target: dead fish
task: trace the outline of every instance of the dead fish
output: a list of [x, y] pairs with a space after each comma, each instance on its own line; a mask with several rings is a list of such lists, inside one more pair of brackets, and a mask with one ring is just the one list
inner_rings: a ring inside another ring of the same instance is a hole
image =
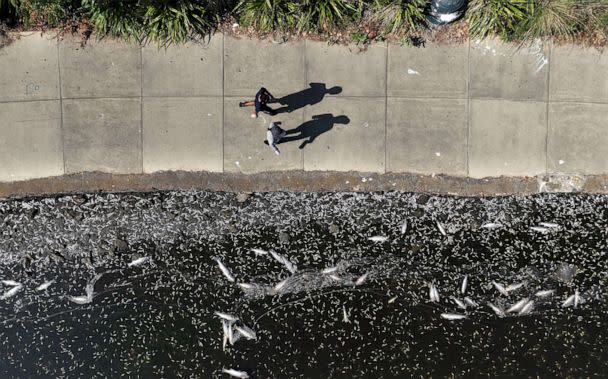
[[579, 292], [578, 290], [575, 290], [574, 301], [574, 308], [578, 308], [577, 307], [580, 301], [580, 297]]
[[349, 311], [348, 313], [344, 305], [343, 306], [343, 322], [348, 323], [350, 323], [349, 316]]
[[267, 251], [260, 249], [256, 248], [252, 248], [251, 250], [256, 256], [267, 255], [268, 253]]
[[500, 308], [496, 306], [491, 303], [488, 303], [488, 305], [495, 313], [497, 315], [501, 317], [502, 317], [505, 315], [504, 311]]
[[399, 296], [395, 296], [393, 297], [388, 300], [388, 304], [394, 303], [398, 297]]
[[573, 305], [576, 296], [575, 294], [570, 296], [562, 303], [562, 307], [568, 307], [572, 305]]
[[329, 275], [330, 278], [336, 281], [341, 281], [342, 279], [342, 278], [334, 274]]
[[149, 256], [145, 256], [134, 260], [130, 262], [127, 266], [130, 267], [136, 267], [141, 265], [147, 262], [151, 261], [151, 259]]
[[293, 274], [297, 271], [297, 267], [291, 262], [288, 259], [272, 250], [269, 251], [272, 257], [278, 262], [284, 265], [287, 269], [289, 271]]
[[554, 290], [543, 290], [536, 292], [535, 296], [538, 297], [545, 297], [549, 296], [553, 294]]
[[438, 229], [443, 236], [447, 236], [447, 234], [442, 224], [438, 221], [436, 221], [436, 224]]
[[502, 227], [503, 225], [499, 223], [488, 222], [481, 225], [481, 228], [485, 229], [492, 230]]
[[407, 230], [408, 225], [407, 220], [404, 220], [401, 226], [401, 234], [405, 234]]
[[241, 379], [248, 379], [249, 377], [250, 376], [246, 373], [248, 372], [232, 369], [228, 369], [224, 368], [223, 367], [222, 372], [227, 374], [233, 377]]
[[67, 299], [72, 302], [78, 304], [87, 304], [92, 302], [93, 298], [92, 296], [84, 295], [82, 296], [67, 296]]
[[464, 294], [467, 288], [468, 280], [468, 275], [465, 275], [462, 282], [461, 289], [461, 294]]
[[454, 297], [452, 297], [452, 299], [456, 304], [458, 307], [462, 309], [466, 309], [466, 307], [465, 303], [458, 299]]
[[50, 280], [50, 281], [45, 282], [40, 285], [37, 288], [36, 286], [36, 291], [42, 291], [47, 289], [55, 282], [54, 280]]
[[228, 281], [233, 282], [235, 281], [235, 279], [228, 268], [226, 267], [218, 257], [211, 258], [216, 261], [221, 271]]
[[13, 280], [2, 280], [2, 283], [8, 286], [17, 286], [21, 285], [21, 283]]
[[527, 302], [519, 312], [518, 314], [520, 315], [529, 314], [532, 309], [534, 302], [535, 301], [531, 300]]
[[384, 236], [372, 236], [367, 239], [373, 242], [377, 242], [379, 243], [384, 242], [388, 240], [388, 237]]
[[464, 299], [465, 303], [472, 307], [478, 307], [478, 304], [474, 301], [468, 297], [465, 297]]
[[284, 280], [275, 285], [272, 290], [273, 293], [278, 293], [286, 284], [289, 278], [288, 278]]
[[435, 285], [433, 284], [429, 284], [429, 293], [430, 301], [433, 302], [438, 302], [440, 301], [439, 297], [439, 293]]
[[506, 296], [508, 296], [508, 293], [502, 284], [498, 283], [494, 281], [492, 281], [493, 286], [503, 295]]
[[222, 341], [222, 345], [223, 351], [225, 351], [229, 338], [229, 323], [227, 320], [223, 319], [222, 318], [223, 337]]
[[443, 313], [442, 312], [441, 317], [448, 320], [460, 320], [466, 318], [466, 315], [449, 313]]
[[357, 278], [357, 279], [354, 284], [356, 286], [358, 286], [364, 283], [366, 280], [368, 276], [368, 273], [366, 273]]
[[249, 340], [254, 340], [258, 337], [256, 337], [256, 333], [251, 329], [244, 325], [242, 326], [235, 326], [235, 329], [242, 335]]
[[559, 228], [560, 226], [558, 224], [550, 222], [540, 222], [539, 225], [546, 228], [550, 228], [554, 229], [555, 228]]
[[17, 294], [23, 287], [20, 283], [19, 285], [17, 285], [12, 288], [4, 293], [0, 298], [0, 300], [3, 300], [11, 297]]
[[338, 269], [338, 267], [336, 265], [335, 267], [331, 267], [323, 269], [321, 272], [321, 273], [325, 275], [333, 273], [337, 271]]
[[509, 309], [507, 309], [506, 313], [518, 312], [525, 306], [529, 299], [525, 298], [512, 305]]
[[214, 314], [223, 319], [228, 321], [233, 322], [238, 320], [238, 318], [232, 315], [218, 311], [215, 311]]
[[520, 282], [522, 283], [512, 284], [509, 285], [504, 289], [508, 292], [514, 291], [524, 286], [525, 284], [525, 282]]
[[546, 229], [548, 228], [535, 226], [534, 227], [530, 227], [530, 230], [541, 233], [546, 233], [550, 230]]

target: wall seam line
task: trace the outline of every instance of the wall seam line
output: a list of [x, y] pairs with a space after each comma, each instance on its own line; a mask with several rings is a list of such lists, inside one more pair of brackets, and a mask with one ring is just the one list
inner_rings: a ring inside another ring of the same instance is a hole
[[548, 152], [549, 136], [549, 115], [550, 93], [550, 87], [551, 69], [552, 59], [553, 47], [551, 43], [549, 43], [549, 62], [547, 70], [547, 83], [546, 88], [547, 92], [546, 109], [546, 121], [545, 156], [545, 174], [548, 174], [549, 170], [548, 168], [549, 162]]
[[385, 94], [384, 98], [385, 102], [384, 119], [384, 174], [388, 173], [387, 172], [387, 135], [388, 113], [388, 65], [390, 44], [386, 41], [386, 46], [387, 46], [385, 54]]
[[57, 55], [58, 78], [59, 94], [60, 116], [60, 133], [61, 143], [62, 159], [63, 173], [65, 176], [66, 172], [65, 147], [64, 136], [64, 124], [63, 109], [62, 86], [60, 55], [60, 49], [59, 45], [60, 43], [58, 40], [56, 44], [58, 56]]
[[143, 120], [144, 116], [143, 109], [143, 83], [144, 85], [143, 77], [143, 73], [144, 69], [143, 64], [143, 46], [140, 45], [140, 149], [141, 169], [142, 175], [144, 172], [144, 129]]
[[222, 124], [221, 122], [222, 128], [222, 150], [221, 157], [222, 155], [221, 168], [222, 166], [221, 172], [225, 174], [225, 35], [226, 34], [222, 33], [222, 59], [221, 63], [222, 67]]
[[470, 82], [471, 78], [470, 71], [471, 64], [470, 59], [470, 50], [471, 52], [470, 38], [468, 39], [467, 58], [467, 116], [467, 126], [466, 149], [466, 176], [470, 178], [470, 145], [471, 123], [471, 102], [470, 89], [471, 87]]

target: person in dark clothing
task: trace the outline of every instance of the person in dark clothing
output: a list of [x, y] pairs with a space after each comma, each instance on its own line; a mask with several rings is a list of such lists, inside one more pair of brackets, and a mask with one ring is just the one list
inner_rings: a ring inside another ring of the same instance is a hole
[[271, 115], [276, 115], [276, 111], [268, 106], [267, 103], [276, 101], [275, 97], [265, 88], [263, 87], [256, 93], [254, 101], [240, 102], [239, 107], [254, 106], [255, 108], [254, 112], [251, 117], [253, 118], [257, 118], [259, 112], [263, 112], [267, 113]]

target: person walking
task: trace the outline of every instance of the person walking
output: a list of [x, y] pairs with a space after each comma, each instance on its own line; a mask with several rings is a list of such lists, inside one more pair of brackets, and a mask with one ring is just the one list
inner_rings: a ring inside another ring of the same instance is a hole
[[286, 131], [279, 126], [280, 122], [271, 122], [267, 130], [267, 142], [270, 147], [274, 150], [275, 154], [280, 155], [280, 151], [276, 145], [279, 143], [282, 138], [286, 136]]
[[273, 109], [268, 106], [267, 103], [276, 101], [273, 95], [265, 88], [261, 86], [261, 89], [256, 93], [254, 101], [248, 101], [239, 103], [239, 107], [254, 106], [255, 108], [254, 113], [250, 116], [253, 118], [257, 118], [259, 112], [264, 112], [269, 114], [273, 116], [278, 113]]

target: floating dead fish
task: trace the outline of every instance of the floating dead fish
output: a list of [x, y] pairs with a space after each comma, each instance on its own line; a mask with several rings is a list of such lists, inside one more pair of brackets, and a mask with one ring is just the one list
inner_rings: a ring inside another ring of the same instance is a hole
[[148, 262], [152, 260], [151, 259], [149, 256], [145, 256], [134, 260], [130, 262], [127, 266], [130, 267], [136, 267]]
[[399, 296], [395, 296], [393, 297], [388, 300], [388, 304], [391, 304], [395, 302], [398, 297]]
[[465, 275], [462, 282], [461, 287], [461, 294], [464, 294], [466, 292], [468, 281], [468, 275]]
[[17, 285], [12, 288], [4, 293], [0, 298], [0, 300], [4, 300], [13, 296], [17, 294], [23, 287], [20, 283], [19, 285]]
[[570, 296], [562, 303], [562, 307], [568, 307], [572, 305], [573, 305], [576, 295], [574, 294]]
[[452, 299], [456, 304], [458, 307], [462, 309], [466, 309], [466, 307], [465, 303], [458, 299], [454, 297], [452, 297]]
[[255, 340], [257, 337], [255, 332], [251, 329], [244, 325], [240, 326], [235, 326], [235, 329], [242, 335], [249, 340]]
[[407, 220], [404, 220], [401, 226], [401, 234], [405, 234], [407, 230], [408, 225]]
[[227, 374], [233, 377], [241, 379], [248, 379], [249, 377], [250, 376], [246, 373], [248, 372], [232, 369], [228, 369], [224, 368], [223, 367], [222, 372]]
[[367, 239], [373, 242], [377, 242], [379, 243], [384, 242], [388, 240], [388, 237], [384, 236], [372, 236]]
[[226, 267], [218, 257], [211, 258], [216, 261], [221, 271], [228, 281], [233, 282], [235, 281], [235, 279], [228, 268]]
[[527, 314], [531, 311], [534, 304], [534, 302], [532, 299], [525, 304], [519, 312], [518, 314], [521, 315]]
[[267, 255], [268, 253], [267, 251], [260, 249], [256, 248], [252, 248], [251, 250], [256, 256]]
[[458, 320], [465, 319], [466, 317], [466, 315], [450, 313], [443, 313], [442, 312], [441, 317], [448, 320]]
[[442, 224], [438, 221], [436, 221], [436, 224], [438, 229], [443, 236], [447, 236], [447, 234]]
[[578, 308], [577, 307], [580, 301], [580, 297], [579, 292], [578, 290], [575, 290], [574, 299], [574, 308]]
[[92, 302], [93, 298], [92, 296], [84, 295], [80, 296], [67, 296], [67, 299], [72, 302], [78, 304], [87, 304]]
[[344, 305], [343, 306], [343, 322], [348, 323], [350, 323], [349, 314], [346, 309]]
[[540, 222], [539, 225], [543, 226], [541, 227], [549, 228], [553, 229], [558, 228], [561, 226], [555, 223], [549, 222]]
[[538, 297], [546, 297], [552, 295], [554, 292], [554, 290], [541, 290], [537, 292], [536, 292], [535, 296]]
[[508, 293], [502, 284], [498, 283], [494, 281], [492, 281], [493, 286], [495, 287], [497, 291], [501, 293], [502, 295], [507, 296], [508, 296]]
[[229, 323], [227, 320], [223, 319], [222, 320], [223, 335], [222, 342], [222, 347], [223, 351], [225, 351], [229, 338]]
[[328, 276], [333, 280], [338, 281], [342, 281], [342, 278], [334, 274], [332, 274]]
[[488, 222], [481, 225], [481, 228], [485, 229], [492, 230], [502, 227], [503, 225], [499, 223]]
[[215, 311], [214, 314], [223, 319], [229, 321], [233, 322], [238, 320], [238, 318], [232, 315], [218, 311]]
[[528, 298], [524, 298], [513, 305], [509, 308], [507, 309], [506, 313], [508, 313], [519, 312], [526, 304], [529, 300]]
[[488, 305], [495, 313], [497, 315], [500, 317], [502, 317], [505, 315], [504, 311], [500, 308], [496, 306], [491, 303], [488, 303]]
[[362, 285], [366, 280], [368, 276], [368, 273], [366, 273], [357, 278], [357, 279], [354, 284], [356, 286]]
[[297, 267], [290, 261], [288, 259], [272, 250], [269, 251], [272, 257], [278, 262], [284, 265], [287, 269], [289, 271], [293, 274], [297, 271]]
[[550, 230], [548, 228], [535, 226], [534, 227], [530, 227], [530, 230], [541, 233], [546, 233]]
[[431, 302], [440, 302], [439, 293], [435, 285], [433, 284], [429, 284], [429, 297]]
[[474, 301], [468, 297], [465, 297], [464, 299], [465, 303], [472, 307], [478, 307], [478, 304]]
[[332, 267], [326, 268], [321, 271], [321, 273], [325, 275], [333, 273], [337, 271], [338, 269], [337, 265], [336, 267]]
[[21, 283], [13, 280], [3, 280], [1, 281], [4, 285], [11, 286], [17, 286], [21, 285]]
[[42, 291], [47, 289], [55, 282], [54, 280], [50, 280], [43, 283], [37, 287], [36, 286], [36, 291]]
[[276, 294], [277, 293], [285, 286], [289, 278], [288, 278], [278, 283], [273, 287], [272, 292]]
[[511, 284], [506, 287], [505, 290], [508, 292], [514, 291], [524, 286], [525, 284], [525, 282], [520, 282], [522, 283]]

